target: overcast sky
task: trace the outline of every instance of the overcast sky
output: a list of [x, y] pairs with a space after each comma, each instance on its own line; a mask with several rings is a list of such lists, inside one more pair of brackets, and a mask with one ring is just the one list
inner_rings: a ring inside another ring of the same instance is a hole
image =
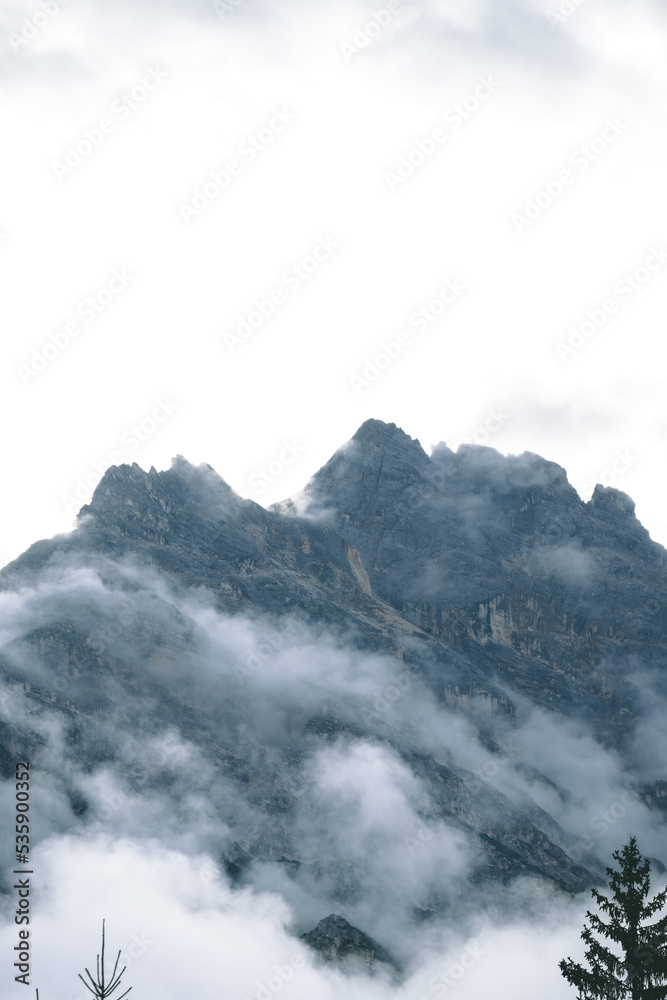
[[105, 467], [122, 460], [165, 469], [175, 454], [212, 465], [239, 493], [266, 504], [296, 492], [368, 416], [396, 423], [425, 446], [474, 440], [513, 454], [528, 449], [560, 463], [586, 500], [597, 480], [627, 491], [652, 537], [667, 544], [667, 514], [662, 498], [665, 433], [664, 377], [667, 270], [665, 101], [667, 13], [664, 3], [629, 0], [380, 0], [373, 3], [240, 0], [113, 3], [5, 0], [0, 17], [0, 126], [4, 140], [0, 214], [4, 522], [0, 561], [4, 563], [38, 539], [67, 529]]

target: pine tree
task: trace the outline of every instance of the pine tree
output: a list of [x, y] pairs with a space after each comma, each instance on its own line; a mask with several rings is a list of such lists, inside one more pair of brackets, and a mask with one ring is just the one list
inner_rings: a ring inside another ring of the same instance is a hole
[[[650, 889], [650, 860], [640, 855], [634, 835], [622, 850], [614, 852], [613, 857], [619, 864], [619, 870], [607, 868], [611, 899], [592, 888], [591, 893], [602, 913], [609, 916], [609, 922], [604, 921], [600, 915], [587, 912], [589, 924], [584, 926], [581, 936], [587, 946], [585, 957], [590, 970], [568, 958], [561, 961], [558, 966], [566, 980], [578, 989], [578, 1000], [667, 1000], [667, 913], [652, 924], [644, 922], [663, 909], [667, 900], [667, 889], [655, 895], [652, 901], [646, 902]], [[608, 939], [617, 946], [615, 952], [596, 938]]]
[[[117, 973], [121, 953], [119, 949], [111, 976], [107, 981], [105, 965], [105, 923], [103, 919], [102, 930], [102, 943], [101, 956], [97, 955], [96, 978], [93, 978], [89, 970], [84, 968], [91, 985], [79, 973], [79, 977], [96, 1000], [105, 1000], [110, 997], [120, 985], [122, 976], [125, 971], [125, 966]], [[128, 995], [132, 988], [130, 988], [113, 1000], [123, 1000]], [[39, 990], [36, 990], [36, 1000], [39, 1000]]]
[[[120, 985], [122, 976], [126, 969], [125, 965], [118, 974], [117, 970], [121, 954], [119, 950], [110, 978], [106, 980], [105, 963], [105, 922], [103, 919], [102, 934], [102, 943], [101, 956], [97, 955], [96, 978], [93, 978], [89, 970], [85, 968], [90, 984], [79, 973], [79, 977], [86, 987], [96, 1000], [106, 1000]], [[121, 1000], [128, 995], [132, 988], [131, 987], [114, 1000]]]

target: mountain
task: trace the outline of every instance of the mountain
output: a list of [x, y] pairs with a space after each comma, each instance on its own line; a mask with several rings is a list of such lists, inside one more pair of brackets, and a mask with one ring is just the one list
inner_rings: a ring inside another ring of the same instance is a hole
[[560, 467], [531, 453], [506, 457], [487, 447], [438, 445], [431, 455], [396, 426], [371, 419], [319, 470], [299, 496], [268, 509], [241, 498], [211, 469], [177, 458], [165, 473], [126, 465], [108, 469], [72, 533], [37, 543], [1, 572], [0, 767], [8, 779], [15, 760], [30, 757], [50, 798], [40, 835], [126, 833], [205, 853], [235, 886], [278, 892], [291, 908], [293, 933], [321, 943], [345, 924], [403, 963], [432, 922], [498, 911], [524, 891], [535, 905], [554, 894], [575, 894], [603, 880], [609, 839], [631, 821], [659, 860], [665, 827], [664, 719], [667, 655], [667, 554], [638, 522], [629, 496], [598, 485], [591, 500], [583, 503]]
[[[359, 552], [373, 592], [415, 625], [481, 667], [485, 674], [507, 683], [544, 707], [586, 719], [605, 743], [620, 747], [632, 727], [636, 692], [625, 678], [631, 660], [664, 671], [667, 661], [664, 638], [667, 627], [666, 552], [636, 520], [633, 501], [619, 490], [597, 486], [590, 502], [583, 503], [560, 467], [533, 454], [505, 457], [490, 448], [464, 445], [455, 453], [442, 444], [429, 459], [419, 444], [394, 426], [370, 419], [312, 480], [305, 492], [307, 515], [331, 526]], [[276, 508], [294, 514], [295, 506], [289, 503]]]
[[398, 972], [398, 967], [390, 954], [370, 937], [352, 926], [343, 918], [336, 914], [332, 914], [320, 922], [313, 930], [300, 937], [326, 961], [338, 964], [346, 964], [353, 969], [360, 967], [364, 971], [370, 971], [385, 965], [390, 975]]

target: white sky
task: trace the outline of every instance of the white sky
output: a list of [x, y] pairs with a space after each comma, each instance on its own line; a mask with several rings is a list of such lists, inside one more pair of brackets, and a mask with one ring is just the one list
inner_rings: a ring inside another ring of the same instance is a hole
[[[472, 440], [491, 413], [503, 414], [488, 443], [504, 452], [534, 451], [560, 463], [586, 499], [599, 479], [630, 493], [651, 536], [667, 544], [667, 511], [662, 503], [667, 269], [665, 87], [667, 80], [667, 13], [663, 3], [630, 0], [407, 0], [365, 49], [349, 54], [358, 29], [389, 4], [244, 0], [222, 17], [209, 0], [119, 3], [44, 0], [50, 16], [37, 4], [5, 0], [0, 17], [0, 128], [5, 145], [0, 163], [1, 398], [4, 481], [0, 564], [12, 559], [38, 538], [69, 530], [74, 516], [62, 497], [115, 459], [166, 468], [175, 454], [212, 465], [239, 493], [266, 504], [296, 492], [368, 416], [395, 422], [425, 446]], [[407, 345], [376, 380], [356, 390], [351, 381], [450, 280], [467, 290]], [[232, 159], [241, 165], [225, 190], [187, 223], [180, 206]], [[284, 293], [272, 316], [232, 353], [222, 337], [276, 290]], [[438, 127], [447, 138], [405, 182], [389, 184], [386, 174]], [[88, 156], [59, 180], [55, 166], [105, 118], [109, 130]], [[563, 360], [555, 347], [611, 299], [605, 323]], [[320, 240], [340, 244], [301, 285], [284, 274], [311, 253]], [[107, 287], [114, 271], [127, 274], [110, 303], [90, 324], [79, 304]], [[80, 332], [39, 372], [25, 375], [36, 354], [73, 322]], [[251, 162], [241, 143], [274, 122], [276, 108], [288, 122]], [[176, 409], [140, 444], [130, 430], [154, 411], [159, 399]], [[519, 234], [511, 218], [541, 191], [544, 208]], [[543, 191], [565, 169], [571, 182], [552, 200]], [[481, 77], [495, 90], [473, 110]], [[276, 477], [262, 490], [257, 472], [270, 463]], [[560, 5], [571, 13], [553, 26], [545, 16]], [[467, 121], [446, 112], [467, 99]], [[285, 442], [298, 454], [280, 469]], [[138, 86], [132, 110], [117, 103]], [[638, 269], [635, 292], [624, 281]]]

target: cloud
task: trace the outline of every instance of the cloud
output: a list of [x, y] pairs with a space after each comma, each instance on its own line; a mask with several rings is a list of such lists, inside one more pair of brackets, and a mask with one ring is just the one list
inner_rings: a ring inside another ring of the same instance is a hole
[[535, 563], [543, 573], [550, 573], [566, 584], [574, 584], [584, 587], [599, 575], [600, 568], [593, 554], [585, 550], [578, 541], [573, 541], [566, 544], [553, 546], [539, 550], [535, 553]]
[[[317, 964], [311, 952], [290, 934], [291, 912], [276, 894], [233, 889], [224, 877], [210, 877], [210, 860], [203, 855], [188, 856], [153, 842], [102, 836], [89, 840], [72, 837], [54, 838], [43, 844], [36, 857], [34, 912], [34, 983], [53, 1000], [79, 1000], [87, 995], [77, 976], [86, 966], [94, 971], [95, 954], [99, 954], [102, 918], [106, 920], [107, 961], [121, 950], [121, 962], [128, 967], [122, 981], [147, 1000], [171, 1000], [188, 995], [203, 1000], [218, 1000], [222, 992], [230, 998], [257, 1000], [283, 995], [299, 1000], [379, 1000], [387, 995], [387, 983], [362, 977], [347, 976]], [[502, 1000], [512, 997], [527, 1000], [537, 989], [550, 1000], [565, 996], [555, 963], [566, 954], [578, 954], [577, 934], [583, 914], [580, 905], [563, 906], [540, 927], [519, 921], [499, 930], [489, 922], [480, 922], [469, 940], [456, 933], [428, 932], [418, 969], [391, 991], [397, 1000], [442, 997], [450, 988], [465, 1000], [492, 990]], [[1, 975], [11, 982], [11, 952], [17, 936], [14, 925], [6, 922], [0, 930]]]
[[[338, 42], [364, 25], [373, 11], [360, 0], [343, 4], [319, 3], [316, 11], [303, 0], [290, 0], [279, 7], [260, 0], [244, 0], [218, 12], [214, 0], [164, 0], [159, 6], [152, 2], [125, 2], [109, 8], [96, 0], [78, 0], [77, 4], [57, 6], [57, 13], [37, 15], [37, 27], [32, 23], [35, 15], [16, 2], [4, 6], [0, 34], [5, 49], [4, 80], [28, 75], [45, 82], [49, 77], [63, 81], [88, 78], [112, 66], [103, 41], [113, 39], [115, 48], [140, 50], [152, 45], [154, 52], [185, 52], [199, 37], [224, 43], [227, 38], [261, 53], [264, 61], [280, 66], [287, 58], [309, 64], [313, 49], [321, 48], [329, 37], [332, 52]], [[616, 42], [621, 37], [647, 41], [656, 30], [665, 31], [664, 12], [658, 2], [635, 5], [623, 0], [610, 4], [612, 16], [607, 16], [602, 32], [591, 2], [578, 5], [572, 17], [562, 17], [562, 23], [551, 24], [547, 14], [558, 11], [558, 0], [472, 0], [463, 7], [452, 0], [406, 0], [370, 58], [379, 70], [385, 53], [398, 72], [420, 84], [448, 79], [468, 64], [480, 71], [502, 71], [506, 77], [520, 72], [551, 86], [550, 77], [567, 86], [597, 70], [612, 75], [623, 59]], [[132, 24], [131, 41], [123, 29], [129, 19]], [[272, 53], [269, 47], [271, 38], [280, 42]]]

